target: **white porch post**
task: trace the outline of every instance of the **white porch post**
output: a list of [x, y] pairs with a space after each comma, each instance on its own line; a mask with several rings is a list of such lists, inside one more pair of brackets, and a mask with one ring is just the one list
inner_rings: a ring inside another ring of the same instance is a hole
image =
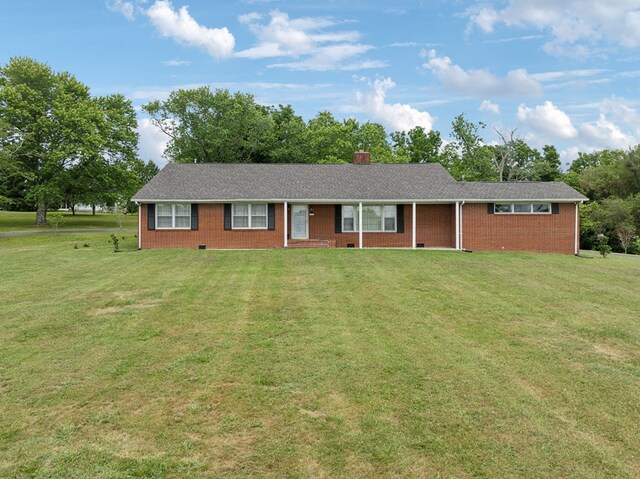
[[575, 212], [575, 226], [574, 253], [575, 255], [579, 255], [579, 205], [580, 204], [576, 203]]
[[284, 204], [284, 222], [283, 220], [284, 228], [284, 247], [288, 247], [288, 202], [285, 201]]
[[416, 249], [417, 242], [416, 240], [417, 236], [416, 225], [416, 216], [417, 216], [416, 212], [417, 208], [416, 206], [416, 202], [413, 202], [412, 205], [412, 249]]
[[358, 218], [359, 218], [358, 222], [359, 228], [358, 227], [359, 233], [359, 249], [363, 249], [363, 235], [362, 214], [362, 202], [359, 203]]
[[460, 250], [460, 207], [459, 202], [455, 202], [455, 248], [456, 250]]
[[[138, 207], [138, 250], [141, 250], [141, 229], [142, 231], [141, 224], [141, 217], [142, 205], [139, 203], [137, 203]], [[147, 209], [147, 213], [148, 215], [148, 211]]]
[[460, 212], [459, 214], [460, 224], [459, 228], [460, 230], [459, 249], [462, 250], [464, 249], [463, 244], [463, 239], [464, 235], [463, 230], [463, 206], [465, 202], [466, 201], [462, 201], [460, 204]]

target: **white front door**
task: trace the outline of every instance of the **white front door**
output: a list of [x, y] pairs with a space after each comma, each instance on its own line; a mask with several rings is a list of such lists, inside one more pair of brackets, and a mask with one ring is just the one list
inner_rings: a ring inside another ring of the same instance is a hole
[[308, 239], [308, 205], [292, 205], [291, 216], [292, 216], [292, 220], [291, 239]]

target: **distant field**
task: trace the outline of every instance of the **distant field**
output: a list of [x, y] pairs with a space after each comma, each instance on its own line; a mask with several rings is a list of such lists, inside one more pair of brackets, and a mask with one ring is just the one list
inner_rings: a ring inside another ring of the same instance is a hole
[[[64, 212], [64, 222], [59, 229], [97, 229], [118, 228], [119, 226], [115, 215], [107, 213], [98, 213], [94, 216], [89, 212], [76, 213], [74, 216], [71, 212]], [[0, 233], [14, 231], [28, 231], [51, 230], [49, 226], [35, 227], [36, 212], [17, 212], [0, 210]], [[137, 215], [126, 215], [122, 226], [126, 229], [137, 228]]]
[[0, 239], [0, 477], [95, 478], [164, 477], [281, 477], [640, 478], [640, 261], [624, 258], [590, 259], [551, 255], [382, 250], [180, 251], [135, 251], [136, 239], [129, 233], [121, 243], [127, 252], [113, 254], [107, 234], [73, 234]]

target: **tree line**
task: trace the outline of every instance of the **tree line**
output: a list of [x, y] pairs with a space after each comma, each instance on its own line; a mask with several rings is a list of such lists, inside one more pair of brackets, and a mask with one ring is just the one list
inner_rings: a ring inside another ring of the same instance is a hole
[[[439, 131], [416, 127], [408, 131], [387, 132], [381, 124], [349, 118], [340, 121], [327, 111], [322, 111], [306, 122], [290, 105], [261, 105], [251, 94], [202, 87], [174, 90], [165, 101], [151, 101], [141, 109], [169, 139], [165, 155], [168, 161], [180, 163], [348, 163], [355, 150], [369, 150], [375, 163], [440, 163], [459, 181], [563, 181], [587, 195], [592, 200], [581, 208], [581, 242], [583, 248], [591, 248], [599, 235], [605, 235], [615, 250], [640, 253], [637, 237], [640, 230], [640, 148], [581, 153], [566, 171], [562, 171], [559, 152], [551, 143], [540, 149], [529, 146], [514, 130], [493, 128], [491, 144], [485, 141], [487, 126], [483, 123], [469, 121], [463, 113], [454, 118], [446, 142]], [[143, 162], [137, 155], [138, 138], [136, 113], [130, 101], [120, 94], [98, 97], [91, 96], [88, 88], [67, 72], [56, 73], [47, 65], [28, 58], [17, 57], [0, 68], [0, 207], [36, 211], [38, 223], [45, 222], [47, 207], [61, 204], [126, 205], [133, 194], [159, 170], [151, 161]]]
[[0, 203], [4, 208], [20, 210], [36, 210], [36, 224], [45, 224], [48, 208], [66, 205], [86, 204], [96, 206], [126, 205], [133, 194], [159, 170], [152, 161], [145, 163], [137, 157], [138, 138], [136, 113], [130, 101], [120, 94], [96, 97], [91, 95], [88, 87], [67, 72], [55, 72], [47, 65], [28, 58], [16, 57], [0, 68]]
[[614, 251], [640, 254], [640, 170], [640, 144], [627, 150], [604, 150], [591, 153], [580, 153], [577, 159], [573, 161], [564, 177], [566, 182], [589, 197], [591, 201], [581, 206], [581, 247], [588, 249], [592, 249], [602, 234]]
[[371, 152], [372, 161], [383, 163], [414, 163], [437, 162], [443, 164], [455, 178], [471, 181], [553, 181], [561, 177], [559, 154], [551, 144], [539, 151], [529, 146], [512, 131], [494, 130], [499, 142], [495, 145], [485, 145], [481, 134], [485, 124], [469, 122], [463, 114], [456, 117], [452, 124], [449, 142], [443, 142], [440, 132], [433, 130], [427, 132], [422, 127], [388, 133], [381, 124], [369, 121], [362, 123], [352, 118], [339, 121], [328, 111], [322, 111], [307, 122], [288, 105], [268, 106], [258, 104], [252, 95], [200, 87], [193, 89], [184, 89], [173, 91], [165, 101], [154, 101], [142, 107], [151, 118], [153, 123], [169, 137], [166, 155], [173, 162], [271, 163], [330, 163], [349, 162], [354, 151], [362, 149]]

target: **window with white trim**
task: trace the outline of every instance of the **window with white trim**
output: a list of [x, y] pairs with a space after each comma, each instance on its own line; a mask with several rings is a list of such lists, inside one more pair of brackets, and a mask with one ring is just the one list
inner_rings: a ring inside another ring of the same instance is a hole
[[358, 232], [358, 207], [355, 205], [342, 205], [342, 232]]
[[[397, 210], [396, 205], [363, 205], [362, 210], [362, 228], [363, 232], [397, 232]], [[352, 205], [343, 205], [342, 212], [343, 232], [358, 232], [358, 206]]]
[[177, 203], [172, 204], [166, 203], [158, 203], [156, 206], [156, 229], [191, 229], [191, 204]]
[[551, 214], [552, 211], [550, 203], [494, 203], [494, 213], [499, 214]]
[[266, 203], [249, 204], [235, 203], [232, 206], [232, 229], [267, 229], [268, 224], [267, 213], [268, 209]]

